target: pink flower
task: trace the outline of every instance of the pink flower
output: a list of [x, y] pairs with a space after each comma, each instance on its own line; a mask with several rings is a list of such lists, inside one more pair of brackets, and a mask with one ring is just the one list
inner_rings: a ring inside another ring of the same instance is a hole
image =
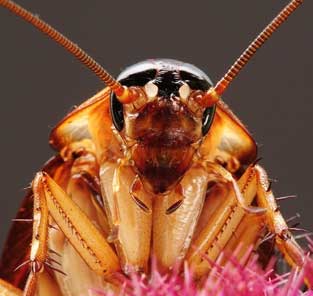
[[[124, 286], [119, 294], [93, 290], [90, 291], [90, 296], [114, 296], [118, 295], [139, 296], [233, 296], [246, 296], [250, 295], [257, 296], [313, 296], [313, 290], [301, 291], [305, 287], [305, 283], [313, 283], [313, 260], [308, 256], [306, 262], [301, 270], [294, 270], [288, 273], [281, 275], [277, 275], [272, 268], [274, 261], [269, 264], [267, 269], [263, 270], [258, 263], [256, 255], [251, 258], [247, 264], [243, 265], [235, 259], [235, 256], [227, 256], [227, 263], [223, 266], [219, 265], [219, 261], [226, 256], [222, 254], [213, 267], [211, 272], [206, 279], [198, 283], [193, 277], [192, 271], [186, 264], [181, 273], [177, 267], [165, 274], [161, 274], [158, 270], [155, 261], [152, 264], [151, 276], [149, 277], [144, 274], [133, 273], [128, 277], [123, 276]], [[313, 252], [313, 240], [308, 239], [310, 252]]]

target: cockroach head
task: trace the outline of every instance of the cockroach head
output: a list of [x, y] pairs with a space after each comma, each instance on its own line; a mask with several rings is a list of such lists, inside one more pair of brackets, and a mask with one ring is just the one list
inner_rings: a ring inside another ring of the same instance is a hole
[[126, 143], [137, 170], [143, 178], [142, 180], [148, 189], [156, 193], [165, 192], [173, 187], [191, 165], [194, 154], [198, 148], [202, 138], [208, 131], [212, 122], [215, 110], [215, 105], [209, 107], [201, 105], [201, 100], [213, 84], [204, 72], [192, 65], [169, 59], [159, 59], [140, 62], [126, 69], [118, 78], [119, 83], [128, 89], [137, 92], [136, 100], [126, 103], [121, 103], [113, 92], [111, 99], [111, 113], [114, 125]]
[[[170, 59], [151, 59], [133, 65], [125, 69], [119, 76], [117, 80], [124, 86], [130, 88], [134, 87], [140, 89], [138, 98], [135, 101], [128, 104], [122, 104], [112, 92], [111, 101], [111, 112], [114, 125], [118, 131], [126, 130], [126, 133], [131, 132], [125, 121], [127, 115], [131, 114], [133, 119], [136, 113], [137, 118], [142, 114], [148, 112], [157, 112], [157, 109], [162, 110], [166, 107], [169, 113], [173, 112], [182, 117], [184, 116], [191, 117], [196, 121], [200, 121], [200, 127], [202, 135], [205, 135], [208, 131], [214, 115], [215, 106], [208, 107], [203, 107], [199, 99], [212, 87], [212, 83], [209, 77], [200, 69], [190, 64]], [[172, 119], [169, 116], [168, 120]]]

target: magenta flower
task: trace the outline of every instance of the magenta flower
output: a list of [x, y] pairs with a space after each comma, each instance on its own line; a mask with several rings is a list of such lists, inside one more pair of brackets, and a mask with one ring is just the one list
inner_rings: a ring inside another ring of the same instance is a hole
[[[151, 276], [149, 277], [144, 274], [133, 273], [127, 278], [123, 276], [124, 285], [121, 291], [117, 294], [90, 289], [90, 296], [114, 296], [118, 295], [137, 296], [223, 296], [246, 296], [250, 295], [257, 296], [313, 296], [313, 290], [305, 288], [305, 283], [313, 283], [313, 260], [308, 256], [305, 264], [301, 270], [294, 270], [288, 273], [281, 275], [276, 274], [273, 268], [275, 260], [272, 260], [265, 270], [261, 268], [257, 261], [257, 255], [254, 256], [244, 265], [234, 259], [234, 256], [228, 256], [228, 262], [223, 266], [219, 265], [219, 261], [227, 255], [221, 255], [217, 261], [208, 277], [200, 282], [193, 278], [192, 270], [185, 265], [181, 273], [177, 267], [165, 274], [162, 274], [158, 271], [156, 263], [152, 263], [152, 267]], [[311, 252], [313, 252], [313, 240], [309, 240], [309, 247]], [[304, 293], [302, 289], [306, 290]]]

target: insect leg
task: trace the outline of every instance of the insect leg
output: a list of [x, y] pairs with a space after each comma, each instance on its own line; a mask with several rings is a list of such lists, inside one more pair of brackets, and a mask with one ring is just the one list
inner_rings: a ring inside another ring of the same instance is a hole
[[121, 160], [120, 163], [112, 162], [106, 162], [101, 166], [100, 175], [102, 190], [102, 194], [104, 198], [104, 202], [112, 233], [111, 238], [114, 243], [121, 258], [123, 270], [127, 273], [131, 270], [143, 270], [147, 271], [148, 262], [150, 251], [151, 230], [152, 218], [152, 196], [145, 191], [132, 166], [128, 164], [126, 160]]
[[[169, 193], [165, 195], [160, 195], [155, 197], [153, 208], [153, 255], [156, 257], [159, 268], [165, 270], [182, 261], [188, 249], [200, 215], [205, 197], [208, 180], [208, 175], [202, 166], [196, 166], [190, 168], [183, 177], [178, 186]], [[181, 205], [174, 211], [169, 211], [178, 201]]]
[[[186, 257], [193, 270], [196, 277], [200, 277], [208, 273], [212, 266], [209, 261], [214, 262], [228, 244], [231, 249], [231, 239], [236, 235], [240, 236], [245, 233], [244, 229], [240, 230], [239, 224], [247, 225], [250, 220], [245, 220], [244, 216], [260, 217], [257, 227], [251, 231], [251, 236], [243, 236], [242, 250], [246, 250], [249, 245], [257, 239], [257, 232], [262, 226], [262, 218], [264, 215], [249, 214], [239, 205], [232, 186], [225, 186], [225, 180], [219, 183], [219, 178], [214, 180], [217, 184], [209, 192], [202, 211], [196, 231], [188, 253]], [[256, 173], [251, 165], [238, 181], [237, 185], [241, 193], [244, 200], [245, 206], [250, 206], [256, 195]], [[208, 260], [204, 259], [205, 256]]]
[[[37, 293], [40, 295], [50, 295], [62, 296], [57, 285], [55, 285], [53, 281], [47, 273], [44, 266], [47, 264], [48, 254], [47, 242], [48, 238], [49, 219], [47, 203], [44, 194], [44, 189], [37, 175], [33, 182], [33, 193], [34, 197], [33, 214], [33, 231], [29, 262], [27, 261], [30, 267], [30, 273], [27, 280], [23, 295], [26, 296], [33, 296]], [[41, 285], [38, 285], [39, 281]]]
[[274, 196], [270, 188], [270, 183], [268, 179], [267, 175], [264, 169], [258, 165], [255, 168], [257, 175], [257, 201], [260, 206], [267, 209], [266, 216], [267, 224], [270, 231], [275, 234], [275, 238], [276, 246], [285, 257], [286, 261], [293, 267], [300, 267], [304, 265], [305, 259], [305, 254], [301, 247], [300, 247], [291, 233], [287, 224], [280, 212]]
[[253, 215], [245, 214], [245, 215], [228, 242], [223, 250], [224, 255], [220, 263], [222, 265], [226, 264], [230, 256], [236, 258], [243, 266], [254, 253], [249, 251], [256, 251], [258, 247], [258, 243], [262, 237], [263, 238], [266, 233], [265, 223], [265, 219], [264, 215]]
[[245, 198], [243, 196], [238, 186], [237, 182], [230, 172], [227, 170], [222, 166], [216, 163], [210, 162], [204, 162], [204, 164], [203, 164], [206, 168], [213, 180], [215, 179], [218, 183], [224, 184], [231, 187], [235, 194], [235, 197], [239, 206], [241, 206], [247, 213], [254, 214], [261, 214], [265, 212], [266, 210], [262, 208], [254, 207], [246, 204]]
[[48, 174], [44, 172], [37, 173], [36, 179], [41, 188], [40, 197], [45, 201], [49, 213], [69, 241], [89, 266], [93, 270], [98, 274], [102, 275], [108, 278], [111, 274], [119, 269], [118, 259], [106, 240], [87, 216], [76, 204]]
[[[73, 201], [88, 217], [105, 238], [109, 233], [109, 226], [104, 211], [98, 176], [99, 168], [92, 150], [86, 145], [75, 147], [70, 145], [68, 153], [61, 153], [71, 164], [59, 174], [53, 176], [54, 181], [63, 188], [63, 189]], [[61, 272], [55, 270], [54, 275], [61, 290], [64, 295], [70, 293], [74, 295], [88, 295], [90, 287], [101, 290], [105, 290], [109, 287], [113, 289], [113, 285], [105, 281], [102, 275], [97, 274], [91, 269], [69, 241], [56, 223], [51, 219], [50, 223], [52, 227], [49, 233], [48, 246], [50, 250], [54, 250], [50, 254], [55, 261], [50, 263]]]
[[5, 281], [0, 279], [0, 295], [7, 296], [22, 296], [22, 292], [23, 293], [20, 289], [17, 288]]

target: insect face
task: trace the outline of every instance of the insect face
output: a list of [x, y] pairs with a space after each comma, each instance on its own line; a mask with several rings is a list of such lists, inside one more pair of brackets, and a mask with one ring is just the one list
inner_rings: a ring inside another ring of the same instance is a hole
[[215, 107], [206, 108], [201, 105], [199, 99], [202, 93], [207, 91], [212, 85], [210, 80], [199, 68], [175, 60], [159, 59], [144, 61], [126, 69], [119, 77], [119, 82], [128, 87], [140, 87], [141, 95], [136, 101], [122, 106], [113, 94], [111, 101], [111, 112], [116, 128], [120, 133], [131, 153], [131, 157], [140, 174], [146, 182], [149, 189], [156, 193], [164, 192], [171, 188], [189, 168], [194, 154], [203, 135], [208, 132], [210, 124], [213, 118]]

